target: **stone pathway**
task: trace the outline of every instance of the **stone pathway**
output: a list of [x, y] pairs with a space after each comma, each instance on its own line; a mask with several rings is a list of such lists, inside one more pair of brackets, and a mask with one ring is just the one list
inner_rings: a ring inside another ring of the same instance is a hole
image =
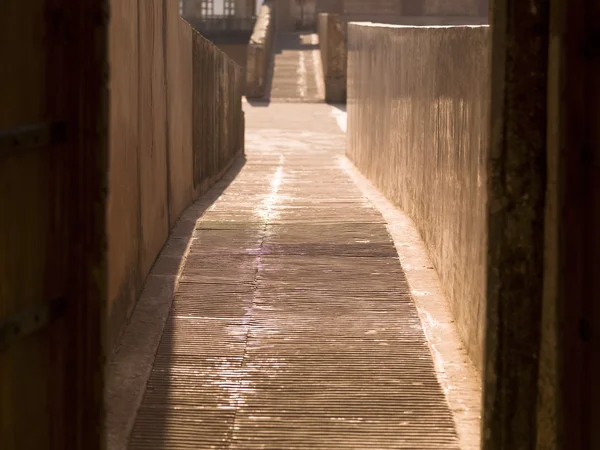
[[318, 35], [308, 33], [279, 33], [275, 36], [273, 65], [272, 72], [272, 81], [270, 95], [272, 101], [320, 102], [324, 101], [324, 91], [320, 58], [318, 47]]
[[134, 426], [129, 447], [133, 449], [345, 449], [368, 450], [395, 449], [459, 449], [453, 418], [437, 378], [431, 353], [393, 243], [381, 214], [369, 203], [340, 164], [345, 142], [328, 105], [271, 104], [268, 108], [247, 108], [247, 163], [219, 197], [214, 191], [199, 203], [215, 201], [197, 221], [189, 251]]

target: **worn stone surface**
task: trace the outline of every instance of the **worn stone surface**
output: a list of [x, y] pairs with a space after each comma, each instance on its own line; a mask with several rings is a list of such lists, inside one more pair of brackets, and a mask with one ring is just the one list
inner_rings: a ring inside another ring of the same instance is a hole
[[320, 58], [318, 46], [318, 36], [313, 33], [296, 32], [292, 33], [277, 33], [275, 38], [273, 63], [271, 83], [267, 97], [272, 101], [322, 102], [324, 98], [324, 92]]
[[396, 248], [434, 358], [437, 374], [454, 417], [459, 437], [461, 450], [481, 450], [481, 422], [482, 400], [481, 377], [472, 363], [456, 329], [455, 321], [426, 248], [413, 221], [402, 211], [381, 194], [352, 164], [349, 160], [342, 160], [342, 164], [371, 203], [382, 213]]
[[[460, 448], [454, 424], [424, 332], [406, 278], [383, 217], [358, 188], [340, 161], [345, 143], [328, 105], [272, 104], [268, 107], [249, 108], [248, 160], [239, 174], [223, 192], [212, 190], [203, 205], [183, 215], [181, 225], [185, 231], [196, 224], [170, 315], [157, 345], [157, 354], [137, 418], [129, 448], [208, 448], [225, 445], [234, 448], [412, 448], [427, 449]], [[184, 245], [174, 241], [164, 251], [165, 265], [173, 270]]]
[[319, 15], [318, 24], [319, 46], [321, 56], [322, 68], [325, 90], [325, 101], [333, 103], [346, 103], [347, 81], [347, 52], [346, 37], [347, 23], [341, 19], [340, 15], [323, 13]]
[[365, 175], [414, 220], [429, 250], [456, 319], [459, 332], [475, 365], [482, 371], [485, 323], [486, 187], [486, 168], [489, 106], [488, 27], [407, 27], [349, 24], [348, 156]]
[[141, 295], [116, 351], [106, 370], [107, 376], [105, 393], [106, 411], [107, 448], [111, 450], [126, 450], [128, 438], [131, 433], [136, 414], [143, 397], [147, 381], [153, 366], [156, 351], [188, 254], [192, 235], [198, 218], [211, 206], [244, 165], [244, 158], [240, 157], [226, 168], [226, 174], [204, 195], [184, 212], [173, 228], [168, 240], [157, 259], [145, 281]]

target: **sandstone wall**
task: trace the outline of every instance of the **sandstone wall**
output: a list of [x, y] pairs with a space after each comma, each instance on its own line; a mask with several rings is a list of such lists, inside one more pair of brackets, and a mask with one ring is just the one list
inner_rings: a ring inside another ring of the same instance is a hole
[[108, 303], [108, 347], [113, 347], [136, 302], [148, 273], [179, 215], [195, 198], [206, 190], [243, 148], [243, 114], [241, 110], [242, 75], [239, 67], [224, 54], [203, 38], [179, 17], [178, 0], [151, 0], [140, 2], [129, 0], [112, 0], [109, 38], [110, 84], [110, 143], [108, 221], [108, 256], [109, 278]]
[[414, 220], [428, 249], [450, 303], [459, 332], [474, 363], [481, 371], [485, 324], [486, 206], [486, 172], [489, 106], [488, 27], [406, 27], [366, 24], [348, 24], [348, 156], [369, 179]]

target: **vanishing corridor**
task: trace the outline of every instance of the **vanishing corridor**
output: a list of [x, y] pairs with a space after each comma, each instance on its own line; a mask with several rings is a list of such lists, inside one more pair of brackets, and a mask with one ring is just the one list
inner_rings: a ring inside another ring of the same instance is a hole
[[480, 400], [479, 386], [473, 374], [433, 269], [414, 224], [376, 191], [346, 158], [346, 107], [323, 104], [320, 57], [313, 44], [316, 35], [301, 33], [277, 33], [275, 40], [271, 88], [262, 102], [245, 102], [245, 156], [236, 159], [218, 183], [183, 213], [152, 270], [108, 373], [108, 442], [110, 450], [224, 449], [315, 450], [453, 449], [472, 450], [479, 448]]
[[600, 450], [600, 215], [600, 90], [600, 64], [585, 49], [593, 41], [600, 10], [583, 1], [449, 0], [0, 0], [5, 69], [0, 75], [0, 187], [0, 450]]
[[268, 107], [247, 107], [247, 160], [237, 175], [229, 175], [193, 208], [206, 209], [197, 222], [176, 295], [159, 344], [156, 358], [132, 433], [129, 449], [223, 448], [240, 449], [457, 449], [458, 445], [453, 418], [437, 379], [432, 357], [397, 254], [381, 214], [366, 199], [340, 163], [346, 141], [328, 104], [273, 104]]

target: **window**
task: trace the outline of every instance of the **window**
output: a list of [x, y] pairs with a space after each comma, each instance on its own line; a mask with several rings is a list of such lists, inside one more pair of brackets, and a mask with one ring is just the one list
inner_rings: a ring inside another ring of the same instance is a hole
[[202, 0], [201, 7], [201, 15], [202, 17], [206, 17], [214, 15], [214, 9], [213, 0]]
[[235, 15], [235, 0], [224, 0], [224, 15], [228, 16], [232, 16]]

